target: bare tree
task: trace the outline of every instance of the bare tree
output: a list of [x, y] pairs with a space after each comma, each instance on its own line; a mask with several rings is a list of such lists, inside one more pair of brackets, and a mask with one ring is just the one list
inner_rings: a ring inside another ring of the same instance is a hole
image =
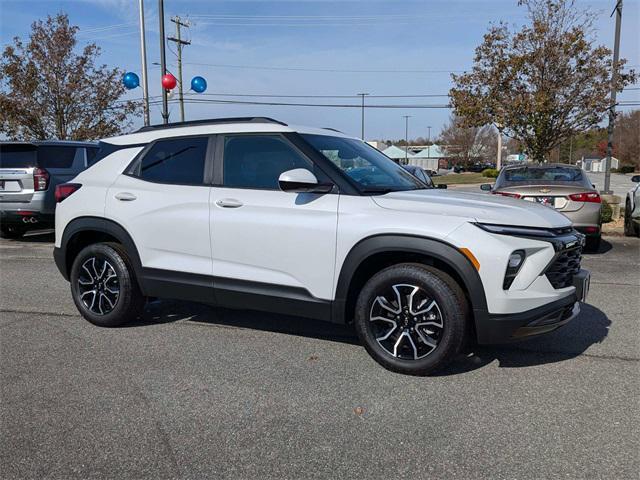
[[614, 145], [616, 148], [619, 160], [625, 165], [633, 166], [636, 171], [640, 170], [640, 110], [635, 110], [630, 112], [618, 114], [615, 127]]
[[[529, 24], [514, 32], [504, 23], [491, 27], [484, 37], [482, 44], [477, 47], [472, 72], [452, 76], [454, 85], [450, 92], [455, 113], [463, 117], [467, 126], [502, 125], [506, 135], [519, 140], [534, 160], [541, 161], [555, 148], [574, 133], [584, 131], [597, 125], [607, 113], [609, 106], [609, 95], [612, 67], [611, 51], [607, 47], [595, 45], [593, 30], [594, 16], [591, 12], [575, 8], [573, 0], [521, 0], [517, 2], [528, 10]], [[635, 71], [621, 72], [626, 60], [621, 60], [618, 66], [620, 73], [615, 89], [619, 90], [636, 79]]]
[[4, 50], [0, 62], [0, 131], [14, 139], [94, 139], [117, 134], [129, 128], [131, 116], [140, 111], [140, 106], [132, 101], [120, 101], [125, 89], [120, 80], [123, 73], [120, 69], [95, 64], [101, 50], [94, 43], [88, 43], [76, 54], [78, 27], [69, 25], [68, 15], [60, 13], [43, 21], [33, 22], [29, 40], [25, 44], [18, 36]]
[[477, 127], [470, 126], [466, 126], [462, 118], [455, 116], [451, 116], [448, 124], [444, 125], [441, 132], [439, 141], [447, 156], [455, 158], [468, 167], [471, 162], [472, 158], [479, 156], [479, 150], [477, 142], [478, 135], [481, 129]]

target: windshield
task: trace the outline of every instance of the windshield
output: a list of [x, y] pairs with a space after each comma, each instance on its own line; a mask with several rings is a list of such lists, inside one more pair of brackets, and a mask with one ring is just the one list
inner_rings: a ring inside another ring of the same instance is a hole
[[545, 185], [549, 184], [590, 186], [591, 184], [587, 177], [581, 169], [573, 167], [555, 166], [524, 166], [522, 167], [505, 169], [496, 181], [496, 188], [526, 184], [531, 185]]
[[36, 146], [28, 144], [5, 144], [0, 146], [0, 168], [18, 168], [33, 167], [37, 166]]
[[403, 191], [429, 188], [428, 186], [403, 168], [374, 148], [363, 142], [353, 139], [322, 135], [302, 134], [303, 138], [332, 162], [355, 183], [362, 193], [385, 193], [393, 191]]

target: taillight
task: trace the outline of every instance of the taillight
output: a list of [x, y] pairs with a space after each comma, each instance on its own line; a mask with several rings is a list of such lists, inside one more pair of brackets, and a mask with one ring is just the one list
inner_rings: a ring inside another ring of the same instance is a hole
[[521, 194], [508, 192], [494, 191], [490, 192], [493, 194], [495, 194], [509, 197], [516, 198], [521, 198], [522, 196]]
[[50, 177], [48, 171], [42, 168], [36, 167], [33, 172], [34, 184], [34, 191], [43, 191], [47, 189], [49, 185], [49, 181]]
[[573, 201], [580, 202], [601, 203], [601, 199], [600, 195], [596, 192], [585, 192], [569, 195], [569, 198]]
[[81, 188], [81, 184], [73, 183], [63, 183], [65, 184], [60, 184], [56, 186], [55, 191], [55, 199], [58, 204], [68, 197]]

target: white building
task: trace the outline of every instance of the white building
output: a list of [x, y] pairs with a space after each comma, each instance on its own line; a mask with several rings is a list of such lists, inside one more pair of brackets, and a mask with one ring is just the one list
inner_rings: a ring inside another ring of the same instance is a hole
[[[587, 158], [583, 157], [580, 162], [580, 165], [582, 169], [588, 172], [605, 172], [606, 157], [601, 159], [593, 158]], [[619, 161], [616, 157], [611, 157], [611, 169], [619, 169]]]

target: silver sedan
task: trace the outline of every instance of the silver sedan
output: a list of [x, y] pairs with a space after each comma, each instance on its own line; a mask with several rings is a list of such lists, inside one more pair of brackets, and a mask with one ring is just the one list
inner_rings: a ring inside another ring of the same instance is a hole
[[565, 215], [573, 222], [574, 228], [587, 236], [587, 248], [591, 250], [598, 250], [601, 237], [601, 198], [584, 171], [577, 166], [562, 164], [528, 164], [504, 167], [496, 180], [495, 185], [483, 184], [480, 189], [497, 195], [501, 195], [539, 203], [555, 209]]

